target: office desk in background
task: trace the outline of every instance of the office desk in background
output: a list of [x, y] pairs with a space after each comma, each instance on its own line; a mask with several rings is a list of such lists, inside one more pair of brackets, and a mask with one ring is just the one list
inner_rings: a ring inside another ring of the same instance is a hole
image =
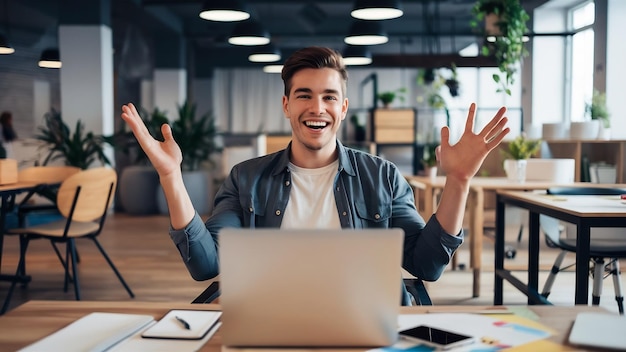
[[7, 213], [11, 211], [15, 201], [15, 197], [20, 193], [30, 191], [40, 186], [38, 184], [32, 183], [19, 182], [11, 184], [0, 185], [0, 231], [3, 231], [0, 234], [0, 281], [11, 281], [16, 279], [15, 275], [2, 275], [1, 273], [4, 238], [4, 234], [5, 222]]
[[[588, 304], [589, 285], [590, 235], [590, 227], [626, 227], [626, 204], [622, 203], [619, 196], [577, 195], [561, 195], [555, 196], [531, 192], [499, 191], [497, 195], [496, 212], [495, 265], [494, 304], [499, 305], [503, 304], [503, 280], [505, 279], [529, 297], [528, 304], [545, 302], [538, 292], [539, 252], [540, 229], [539, 218], [541, 214], [556, 218], [577, 225], [577, 238], [575, 292], [575, 304]], [[504, 247], [505, 205], [512, 205], [529, 210], [529, 224], [528, 281], [525, 285], [504, 269]], [[626, 185], [618, 185], [620, 189]]]
[[[485, 202], [485, 194], [502, 190], [532, 191], [537, 190], [547, 190], [548, 188], [561, 186], [574, 187], [626, 187], [624, 184], [593, 184], [586, 182], [575, 182], [566, 184], [542, 181], [527, 181], [523, 183], [512, 181], [504, 177], [473, 177], [470, 182], [470, 189], [466, 206], [469, 224], [470, 267], [473, 271], [473, 280], [472, 297], [480, 297], [480, 278], [484, 230]], [[424, 191], [424, 200], [422, 216], [427, 220], [436, 210], [439, 196], [445, 185], [445, 175], [434, 178], [423, 176], [405, 176], [409, 183], [413, 187], [416, 205], [419, 211], [419, 192]], [[453, 267], [456, 261], [452, 260]]]
[[[473, 177], [470, 182], [470, 189], [466, 206], [469, 223], [469, 231], [470, 267], [473, 271], [473, 276], [472, 297], [480, 297], [480, 281], [484, 226], [485, 194], [488, 192], [494, 192], [501, 189], [510, 190], [544, 190], [559, 185], [552, 182], [534, 181], [529, 181], [522, 183], [515, 182], [503, 177]], [[439, 196], [445, 185], [446, 176], [439, 176], [435, 178], [423, 176], [405, 176], [413, 188], [416, 201], [418, 202], [420, 189], [424, 192], [423, 217], [427, 220], [436, 210]], [[416, 205], [419, 211], [419, 206], [416, 202]]]
[[[30, 301], [0, 317], [0, 346], [5, 350], [17, 350], [30, 344], [66, 326], [85, 315], [94, 312], [109, 312], [135, 314], [149, 314], [160, 320], [170, 309], [221, 310], [220, 306], [216, 304], [197, 304], [162, 302], [134, 302], [126, 301], [122, 302], [84, 301]], [[553, 306], [528, 306], [529, 310], [538, 316], [538, 322], [555, 330], [556, 334], [547, 339], [558, 345], [568, 346], [567, 341], [569, 332], [578, 312], [608, 312], [602, 308], [589, 306], [561, 307]], [[489, 308], [478, 306], [415, 306], [401, 308], [401, 314], [446, 313], [469, 313]], [[200, 351], [222, 351], [220, 332], [219, 330]], [[348, 349], [342, 348], [341, 352], [356, 351], [366, 351], [370, 349]], [[328, 349], [314, 349], [321, 351]], [[258, 351], [267, 351], [266, 348]]]

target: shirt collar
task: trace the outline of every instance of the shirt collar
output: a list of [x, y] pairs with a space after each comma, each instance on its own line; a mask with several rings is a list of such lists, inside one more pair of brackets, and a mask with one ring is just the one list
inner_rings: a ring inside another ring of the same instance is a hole
[[[339, 166], [338, 167], [338, 171], [345, 171], [348, 175], [355, 176], [356, 174], [353, 165], [351, 164], [347, 149], [339, 140], [336, 140], [337, 145]], [[278, 161], [272, 172], [274, 176], [287, 171], [290, 160], [289, 159], [289, 154], [290, 156], [292, 142], [289, 142], [287, 148], [282, 151], [278, 157]]]

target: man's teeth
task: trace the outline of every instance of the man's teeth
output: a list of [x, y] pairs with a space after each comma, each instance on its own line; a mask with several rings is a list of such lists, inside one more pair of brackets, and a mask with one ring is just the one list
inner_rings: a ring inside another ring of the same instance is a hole
[[319, 121], [306, 121], [305, 123], [307, 127], [318, 128], [323, 128], [327, 126], [327, 122]]

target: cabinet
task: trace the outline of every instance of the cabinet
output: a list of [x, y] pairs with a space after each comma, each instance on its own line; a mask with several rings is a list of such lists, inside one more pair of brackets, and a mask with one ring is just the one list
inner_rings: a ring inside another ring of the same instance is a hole
[[415, 109], [374, 109], [371, 114], [371, 138], [375, 147], [375, 153], [384, 158], [393, 162], [403, 174], [417, 174], [420, 168], [421, 155], [420, 150], [422, 150], [416, 143], [417, 113]]
[[[617, 183], [626, 183], [626, 140], [544, 140], [538, 157], [545, 158], [570, 158], [575, 160], [575, 182], [590, 181], [586, 175], [589, 168], [589, 164], [604, 163], [615, 166]], [[506, 157], [505, 152], [508, 148], [508, 142], [505, 141], [496, 149], [489, 154], [478, 173], [480, 175], [499, 177], [505, 176], [502, 164]]]
[[616, 183], [626, 183], [626, 140], [547, 140], [543, 142], [541, 153], [541, 157], [546, 158], [574, 158], [576, 166], [575, 181], [589, 181], [586, 175], [590, 164], [601, 163], [605, 163], [616, 167]]

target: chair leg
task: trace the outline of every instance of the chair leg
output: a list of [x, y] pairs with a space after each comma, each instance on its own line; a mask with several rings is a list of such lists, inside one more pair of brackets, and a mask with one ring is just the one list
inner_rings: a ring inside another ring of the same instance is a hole
[[74, 287], [75, 295], [76, 300], [80, 300], [80, 290], [79, 279], [78, 274], [76, 268], [76, 255], [75, 240], [72, 238], [70, 238], [67, 243], [70, 253], [71, 257], [69, 258], [70, 262], [69, 265], [71, 266], [72, 270], [73, 283]]
[[604, 258], [593, 258], [594, 265], [593, 280], [592, 301], [592, 305], [599, 305], [602, 292], [602, 284], [604, 276]]
[[132, 299], [133, 297], [134, 299], [134, 294], [117, 269], [99, 242], [95, 237], [91, 237], [91, 238], [94, 242], [99, 250], [114, 272], [119, 280], [122, 284]]
[[16, 280], [12, 281], [9, 289], [6, 296], [2, 307], [0, 310], [0, 315], [3, 315], [8, 309], [10, 301], [12, 297], [13, 292], [18, 281], [17, 278], [18, 277], [25, 274], [25, 258], [27, 249], [29, 242], [28, 237], [20, 235], [20, 256], [18, 264], [16, 270]]
[[557, 257], [551, 269], [548, 277], [545, 282], [544, 287], [541, 294], [543, 297], [547, 298], [551, 292], [552, 287], [557, 274], [560, 272], [562, 263], [568, 251], [561, 251]]
[[619, 263], [619, 259], [613, 258], [611, 262], [611, 273], [613, 281], [615, 296], [618, 305], [619, 313], [624, 316], [624, 308], [623, 303], [624, 299], [623, 295], [621, 279], [621, 273]]

